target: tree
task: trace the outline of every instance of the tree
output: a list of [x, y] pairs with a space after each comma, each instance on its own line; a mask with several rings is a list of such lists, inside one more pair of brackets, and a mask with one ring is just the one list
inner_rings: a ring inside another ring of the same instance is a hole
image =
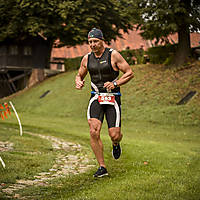
[[30, 36], [35, 36], [39, 34], [46, 38], [49, 43], [50, 50], [56, 39], [60, 40], [60, 45], [66, 45], [70, 46], [80, 44], [87, 41], [87, 34], [90, 29], [94, 27], [99, 28], [103, 31], [105, 37], [108, 42], [112, 39], [116, 39], [116, 36], [121, 36], [118, 30], [123, 29], [126, 33], [130, 27], [131, 28], [130, 18], [123, 5], [125, 0], [103, 0], [99, 1], [93, 0], [12, 0], [6, 1], [0, 0], [0, 42], [8, 38], [14, 38], [18, 39]]
[[178, 45], [175, 56], [174, 63], [176, 65], [183, 64], [190, 55], [191, 51], [190, 42], [190, 32], [199, 31], [200, 29], [200, 2], [197, 0], [135, 0], [130, 1], [131, 5], [131, 10], [129, 10], [133, 17], [133, 21], [142, 32], [141, 34], [144, 39], [152, 39], [150, 40], [156, 39], [157, 42], [162, 40], [166, 40], [169, 34], [178, 33]]

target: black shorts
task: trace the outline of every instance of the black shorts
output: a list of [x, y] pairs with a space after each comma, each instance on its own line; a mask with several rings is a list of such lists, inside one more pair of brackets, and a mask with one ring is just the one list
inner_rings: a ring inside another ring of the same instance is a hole
[[99, 104], [98, 99], [98, 95], [92, 95], [90, 99], [88, 107], [87, 116], [88, 120], [91, 118], [95, 118], [99, 120], [103, 123], [104, 115], [105, 115], [107, 121], [108, 127], [108, 128], [117, 127], [121, 127], [121, 103], [120, 96], [115, 96], [115, 104], [113, 105], [103, 104]]

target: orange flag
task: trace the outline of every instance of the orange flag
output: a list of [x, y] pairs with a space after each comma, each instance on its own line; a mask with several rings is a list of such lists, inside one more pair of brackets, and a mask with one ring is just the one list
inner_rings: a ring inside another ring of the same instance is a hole
[[9, 114], [11, 114], [10, 109], [10, 105], [9, 107], [8, 103], [3, 103], [5, 104], [0, 104], [0, 111], [1, 119], [4, 120], [6, 118], [8, 118], [7, 114], [11, 115]]

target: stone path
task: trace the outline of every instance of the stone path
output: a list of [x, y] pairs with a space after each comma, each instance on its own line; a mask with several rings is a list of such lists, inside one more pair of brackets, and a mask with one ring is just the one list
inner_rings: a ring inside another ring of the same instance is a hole
[[[51, 142], [52, 144], [52, 148], [55, 150], [60, 150], [56, 158], [56, 159], [55, 163], [49, 171], [40, 173], [35, 176], [34, 175], [34, 180], [19, 180], [14, 184], [13, 184], [6, 188], [2, 189], [5, 184], [3, 183], [0, 184], [0, 189], [4, 193], [6, 193], [6, 197], [13, 197], [17, 199], [31, 199], [31, 197], [20, 197], [20, 195], [16, 193], [19, 190], [24, 189], [24, 188], [32, 185], [36, 185], [47, 186], [49, 181], [57, 177], [64, 177], [67, 175], [73, 175], [85, 172], [90, 168], [94, 167], [94, 165], [89, 164], [90, 162], [88, 156], [82, 153], [82, 148], [80, 144], [77, 144], [65, 141], [52, 136], [47, 136], [39, 134], [37, 134], [29, 132], [24, 132], [27, 134], [45, 139]], [[0, 151], [11, 150], [13, 145], [12, 143], [7, 143], [9, 142], [4, 143], [0, 142]], [[77, 152], [73, 155], [68, 153], [73, 151], [73, 152]]]
[[13, 148], [13, 143], [7, 142], [9, 141], [4, 142], [0, 141], [0, 152], [9, 151], [11, 151]]

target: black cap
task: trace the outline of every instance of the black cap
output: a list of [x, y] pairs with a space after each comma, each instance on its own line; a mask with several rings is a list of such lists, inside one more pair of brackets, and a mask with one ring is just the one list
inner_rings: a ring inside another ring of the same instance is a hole
[[91, 38], [97, 38], [103, 40], [104, 38], [103, 39], [103, 34], [101, 30], [96, 28], [93, 28], [88, 34], [88, 39]]

